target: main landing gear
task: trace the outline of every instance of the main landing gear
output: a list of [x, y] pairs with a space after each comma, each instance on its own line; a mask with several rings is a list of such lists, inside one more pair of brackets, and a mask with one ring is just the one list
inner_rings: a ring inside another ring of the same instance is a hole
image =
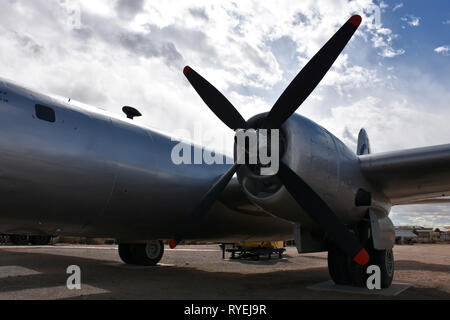
[[131, 244], [119, 244], [119, 255], [123, 262], [127, 264], [145, 266], [154, 266], [159, 263], [163, 255], [164, 251], [164, 245], [162, 241], [158, 240], [150, 241], [145, 243]]
[[394, 274], [394, 258], [392, 249], [382, 250], [377, 250], [373, 248], [372, 241], [369, 241], [369, 245], [365, 246], [370, 258], [369, 264], [365, 266], [361, 266], [354, 262], [339, 249], [334, 246], [330, 246], [328, 253], [328, 267], [331, 278], [337, 285], [349, 285], [361, 287], [365, 287], [367, 280], [370, 275], [366, 272], [368, 267], [371, 265], [375, 265], [379, 266], [381, 274], [381, 288], [387, 288], [391, 286]]

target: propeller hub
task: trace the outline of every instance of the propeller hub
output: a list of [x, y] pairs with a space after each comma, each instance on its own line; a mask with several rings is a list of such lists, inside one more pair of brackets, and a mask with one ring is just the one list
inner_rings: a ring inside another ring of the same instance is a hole
[[241, 164], [237, 172], [238, 179], [243, 187], [256, 196], [270, 195], [275, 193], [283, 186], [276, 175], [278, 172], [280, 162], [284, 155], [286, 148], [286, 140], [283, 130], [275, 129], [270, 130], [264, 129], [264, 123], [268, 113], [264, 113], [255, 116], [247, 121], [247, 128], [237, 130], [235, 136], [234, 155], [235, 161]]
[[280, 129], [262, 129], [267, 113], [256, 116], [250, 119], [246, 129], [236, 129], [234, 149], [234, 156], [235, 162], [243, 166], [247, 167], [252, 175], [263, 178], [276, 175], [278, 172], [279, 164], [286, 150], [284, 134]]

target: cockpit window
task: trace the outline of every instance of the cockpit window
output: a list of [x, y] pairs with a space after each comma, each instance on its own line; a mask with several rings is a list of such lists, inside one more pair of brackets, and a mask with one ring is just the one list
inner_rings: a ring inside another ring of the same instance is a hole
[[36, 116], [40, 119], [45, 121], [52, 122], [52, 123], [56, 121], [55, 111], [51, 108], [41, 105], [37, 104], [35, 107], [36, 111]]

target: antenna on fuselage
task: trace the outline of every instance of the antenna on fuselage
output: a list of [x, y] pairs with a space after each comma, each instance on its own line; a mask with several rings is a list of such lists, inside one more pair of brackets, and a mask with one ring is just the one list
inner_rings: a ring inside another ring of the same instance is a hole
[[142, 115], [138, 110], [132, 107], [128, 106], [124, 106], [122, 109], [122, 111], [126, 114], [127, 118], [132, 120], [136, 117], [141, 117]]

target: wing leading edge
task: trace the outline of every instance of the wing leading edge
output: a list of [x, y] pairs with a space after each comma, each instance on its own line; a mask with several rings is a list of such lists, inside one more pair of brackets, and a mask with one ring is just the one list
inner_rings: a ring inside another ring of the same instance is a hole
[[449, 200], [441, 197], [450, 196], [450, 144], [420, 148], [384, 153], [365, 155], [359, 156], [360, 162], [361, 170], [364, 175], [373, 185], [384, 193], [390, 200], [393, 205], [409, 204], [449, 202]]

